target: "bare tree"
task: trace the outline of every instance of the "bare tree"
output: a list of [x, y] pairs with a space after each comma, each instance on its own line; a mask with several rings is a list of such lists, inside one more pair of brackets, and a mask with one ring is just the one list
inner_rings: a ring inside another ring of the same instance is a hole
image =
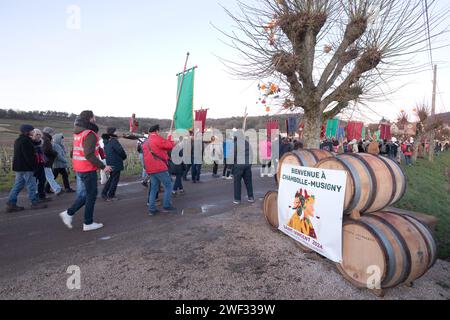
[[[236, 14], [224, 9], [235, 22], [234, 30], [230, 32], [221, 31], [227, 39], [226, 43], [238, 51], [240, 57], [231, 59], [221, 58], [234, 75], [244, 79], [275, 79], [286, 87], [286, 101], [291, 101], [294, 109], [303, 108], [305, 125], [304, 138], [306, 147], [319, 147], [321, 125], [328, 119], [334, 117], [352, 104], [384, 97], [391, 92], [386, 85], [392, 78], [422, 70], [426, 66], [410, 62], [413, 55], [425, 51], [428, 43], [444, 31], [442, 23], [448, 15], [447, 11], [434, 12], [435, 0], [387, 0], [261, 0], [253, 4], [238, 2], [240, 13]], [[424, 19], [425, 8], [430, 14], [429, 23], [430, 33]]]
[[[430, 112], [430, 108], [425, 104], [418, 104], [415, 111], [419, 119], [419, 121], [416, 126], [416, 136], [414, 144], [414, 148], [413, 161], [416, 162], [419, 154], [419, 145], [425, 137], [429, 136], [430, 132], [435, 131], [439, 131], [437, 130], [443, 129], [443, 122], [435, 117], [431, 117]], [[430, 148], [434, 150], [434, 143], [432, 140], [430, 143]]]

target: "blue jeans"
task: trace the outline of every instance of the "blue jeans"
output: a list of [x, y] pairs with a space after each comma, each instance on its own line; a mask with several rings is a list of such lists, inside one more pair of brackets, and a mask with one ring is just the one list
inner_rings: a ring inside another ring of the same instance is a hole
[[60, 185], [56, 182], [54, 174], [52, 168], [44, 168], [45, 172], [45, 177], [51, 188], [55, 193], [57, 193], [61, 192], [62, 189]]
[[412, 165], [412, 157], [410, 156], [405, 156], [405, 159], [406, 165]]
[[38, 203], [37, 187], [36, 180], [35, 175], [34, 177], [34, 172], [30, 171], [31, 172], [16, 172], [15, 182], [13, 187], [9, 195], [8, 203], [13, 205], [17, 205], [18, 197], [19, 193], [26, 187], [28, 192], [28, 197], [32, 204]]
[[70, 216], [72, 216], [84, 206], [85, 206], [85, 211], [84, 224], [89, 225], [93, 224], [93, 217], [95, 204], [97, 196], [97, 179], [98, 179], [96, 170], [91, 172], [83, 173], [76, 173], [77, 181], [77, 197], [74, 204], [67, 211]]
[[171, 207], [171, 196], [173, 188], [172, 183], [169, 172], [165, 171], [166, 172], [162, 172], [155, 174], [150, 174], [151, 184], [151, 190], [149, 196], [149, 211], [157, 211], [156, 204], [156, 196], [159, 190], [160, 184], [164, 185], [164, 192], [163, 207], [167, 209]]

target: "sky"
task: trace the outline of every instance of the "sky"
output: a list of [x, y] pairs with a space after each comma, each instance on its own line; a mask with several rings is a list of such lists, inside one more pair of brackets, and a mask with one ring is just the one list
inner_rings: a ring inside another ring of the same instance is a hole
[[[196, 109], [209, 108], [209, 118], [242, 116], [246, 106], [250, 116], [267, 115], [265, 109], [256, 103], [259, 96], [257, 82], [238, 80], [229, 75], [217, 56], [232, 57], [235, 53], [221, 41], [223, 37], [211, 24], [215, 25], [224, 30], [231, 30], [232, 22], [218, 2], [209, 0], [175, 1], [124, 0], [0, 0], [0, 108], [10, 108], [22, 110], [55, 110], [74, 113], [89, 109], [102, 116], [128, 116], [135, 112], [138, 117], [171, 119], [176, 103], [176, 74], [182, 70], [187, 52], [191, 53], [189, 66], [198, 65], [195, 86], [194, 105]], [[431, 99], [432, 77], [431, 66], [429, 71], [395, 80], [405, 86], [383, 103], [369, 104], [370, 109], [363, 107], [361, 112], [352, 113], [350, 117], [359, 118], [368, 122], [379, 121], [382, 116], [394, 121], [400, 110], [412, 111], [416, 103]], [[450, 48], [434, 51], [434, 59], [438, 66], [438, 87], [437, 112], [450, 111]], [[226, 0], [221, 3], [236, 13], [235, 0]], [[450, 44], [450, 35], [445, 35], [441, 41]], [[447, 0], [439, 0], [441, 7], [447, 6]], [[425, 54], [419, 57], [424, 63], [429, 59]]]

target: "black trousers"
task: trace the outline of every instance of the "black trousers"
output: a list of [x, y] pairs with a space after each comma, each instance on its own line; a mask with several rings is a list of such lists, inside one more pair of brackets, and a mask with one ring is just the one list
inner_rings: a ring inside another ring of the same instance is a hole
[[234, 165], [233, 171], [234, 181], [234, 201], [241, 201], [242, 196], [241, 193], [242, 185], [241, 180], [243, 180], [246, 187], [247, 191], [248, 198], [254, 198], [253, 190], [252, 175], [252, 165]]
[[214, 162], [213, 167], [213, 175], [217, 175], [219, 166], [217, 162]]
[[44, 168], [43, 166], [39, 166], [35, 172], [35, 176], [37, 181], [39, 199], [45, 199], [46, 197], [45, 186], [47, 181], [46, 180]]
[[187, 163], [186, 168], [184, 172], [183, 178], [186, 180], [187, 178], [187, 176], [192, 167], [192, 164], [188, 164]]
[[120, 180], [121, 171], [112, 171], [108, 180], [104, 188], [102, 193], [102, 197], [110, 198], [114, 198], [116, 194], [117, 187]]
[[226, 161], [226, 159], [224, 160], [223, 177], [229, 177], [231, 175], [232, 169], [232, 165], [228, 165]]

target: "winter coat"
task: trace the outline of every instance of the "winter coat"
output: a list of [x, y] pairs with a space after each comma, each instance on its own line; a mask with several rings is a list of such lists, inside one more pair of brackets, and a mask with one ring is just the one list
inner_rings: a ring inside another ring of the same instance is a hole
[[116, 136], [103, 135], [104, 148], [106, 155], [106, 161], [107, 165], [112, 167], [114, 171], [124, 171], [124, 162], [127, 158], [127, 155], [122, 146], [118, 140]]
[[53, 168], [56, 169], [65, 169], [69, 167], [69, 165], [68, 161], [66, 157], [66, 151], [64, 146], [62, 143], [63, 138], [64, 140], [63, 134], [56, 134], [53, 139], [53, 147], [54, 151], [58, 154], [53, 164]]
[[[104, 170], [105, 164], [98, 158], [97, 158], [95, 154], [97, 141], [97, 136], [92, 133], [86, 137], [84, 144], [84, 153], [87, 160], [100, 169]], [[79, 134], [86, 130], [90, 130], [98, 134], [99, 129], [96, 125], [82, 119], [77, 119], [75, 123], [74, 133]]]
[[213, 142], [206, 147], [205, 152], [205, 156], [209, 161], [208, 160], [209, 163], [222, 161], [223, 157], [223, 143]]
[[168, 152], [174, 148], [175, 144], [173, 141], [171, 136], [169, 136], [169, 139], [165, 139], [156, 133], [152, 133], [142, 147], [143, 149], [144, 157], [145, 169], [148, 174], [155, 174], [163, 172], [168, 170], [168, 163], [169, 157]]
[[369, 144], [367, 151], [369, 154], [378, 155], [379, 155], [380, 151], [379, 147], [379, 143], [376, 141], [374, 141]]
[[37, 164], [35, 152], [35, 147], [31, 138], [28, 136], [21, 134], [16, 140], [14, 146], [13, 167], [13, 171], [18, 172], [34, 172], [37, 167]]
[[47, 133], [43, 133], [43, 149], [45, 157], [46, 162], [45, 163], [45, 167], [47, 168], [51, 168], [58, 155], [56, 151], [54, 150], [52, 141], [53, 139], [51, 135]]

